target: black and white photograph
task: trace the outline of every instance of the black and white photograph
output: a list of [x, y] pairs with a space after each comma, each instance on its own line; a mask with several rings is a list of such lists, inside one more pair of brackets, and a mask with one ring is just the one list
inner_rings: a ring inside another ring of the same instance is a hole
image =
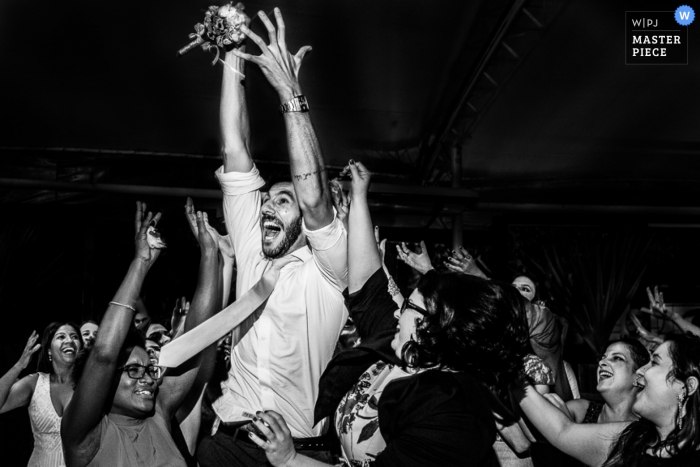
[[0, 307], [6, 328], [0, 346], [0, 465], [10, 467], [687, 467], [700, 465], [700, 109], [700, 3], [659, 0], [182, 0], [110, 3], [3, 0], [0, 5]]

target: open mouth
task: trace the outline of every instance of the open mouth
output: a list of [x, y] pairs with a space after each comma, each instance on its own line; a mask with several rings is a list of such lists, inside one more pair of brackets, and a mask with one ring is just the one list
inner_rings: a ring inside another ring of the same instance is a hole
[[153, 396], [153, 390], [151, 389], [140, 389], [134, 392], [136, 393], [134, 394], [148, 398], [152, 398]]
[[263, 224], [263, 239], [266, 241], [272, 241], [280, 233], [282, 229], [280, 225], [275, 222], [271, 221], [265, 221]]
[[601, 368], [598, 371], [598, 382], [611, 378], [614, 374], [608, 370]]
[[76, 353], [76, 348], [72, 346], [68, 346], [61, 349], [61, 353], [62, 352], [66, 355], [75, 355]]

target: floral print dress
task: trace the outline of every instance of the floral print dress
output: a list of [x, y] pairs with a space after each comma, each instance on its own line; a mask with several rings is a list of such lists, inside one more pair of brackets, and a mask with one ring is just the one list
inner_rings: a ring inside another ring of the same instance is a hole
[[379, 430], [378, 409], [378, 402], [385, 387], [393, 380], [411, 375], [399, 367], [379, 361], [366, 370], [355, 385], [342, 399], [336, 411], [335, 423], [342, 449], [343, 465], [354, 467], [369, 467], [385, 448], [386, 444]]

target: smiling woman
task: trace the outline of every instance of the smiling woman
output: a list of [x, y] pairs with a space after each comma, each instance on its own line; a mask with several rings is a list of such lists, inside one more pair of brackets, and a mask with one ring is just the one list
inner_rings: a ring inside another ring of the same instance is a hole
[[[700, 392], [698, 388], [700, 377], [700, 338], [688, 334], [668, 338], [653, 354], [650, 362], [637, 371], [636, 385], [639, 391], [632, 406], [632, 411], [640, 416], [638, 421], [619, 423], [578, 424], [572, 421], [531, 388], [526, 388], [521, 406], [532, 422], [553, 445], [590, 466], [621, 467], [642, 467], [663, 466], [686, 467], [700, 465]], [[617, 370], [606, 369], [598, 374], [602, 383], [615, 378], [618, 374]], [[610, 354], [616, 356], [614, 348]]]
[[[136, 252], [126, 276], [104, 316], [95, 342], [76, 386], [74, 403], [69, 406], [61, 423], [61, 433], [68, 467], [101, 466], [116, 466], [185, 467], [185, 462], [174, 442], [170, 432], [170, 422], [196, 378], [201, 360], [199, 355], [164, 376], [160, 367], [152, 365], [143, 338], [132, 324], [135, 303], [145, 277], [159, 255], [159, 250], [150, 246], [147, 240], [147, 229], [158, 221], [160, 215], [145, 214], [146, 206], [138, 203], [136, 218]], [[198, 240], [200, 244], [201, 256], [198, 284], [185, 325], [186, 332], [213, 315], [216, 305], [221, 303], [218, 288], [219, 259], [217, 243], [207, 230], [205, 216], [197, 212]]]
[[638, 391], [635, 382], [637, 378], [636, 372], [649, 362], [649, 354], [645, 347], [636, 339], [626, 338], [611, 343], [599, 360], [597, 373], [598, 379], [597, 390], [603, 398], [603, 403], [581, 399], [570, 400], [565, 403], [554, 396], [546, 396], [577, 423], [601, 423], [633, 421], [639, 419], [631, 409]]
[[[82, 344], [77, 325], [67, 322], [52, 322], [44, 331], [40, 345], [35, 343], [39, 335], [34, 332], [30, 338], [18, 363], [0, 379], [0, 413], [24, 406], [28, 407], [34, 439], [34, 449], [28, 467], [39, 466], [56, 467], [64, 465], [63, 453], [60, 435], [60, 427], [61, 417], [73, 394], [73, 368], [78, 354], [81, 350]], [[30, 363], [33, 353], [43, 348], [39, 355], [38, 372], [16, 381], [17, 375]]]

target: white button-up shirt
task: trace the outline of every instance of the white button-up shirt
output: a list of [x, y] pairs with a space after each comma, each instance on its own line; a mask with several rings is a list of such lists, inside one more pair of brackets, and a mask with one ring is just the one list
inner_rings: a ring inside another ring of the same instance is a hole
[[[334, 351], [337, 340], [347, 319], [342, 293], [347, 284], [347, 235], [340, 221], [336, 217], [330, 225], [311, 232], [303, 224], [302, 228], [309, 245], [290, 253], [298, 259], [282, 267], [279, 279], [258, 320], [232, 351], [229, 377], [222, 385], [223, 396], [214, 403], [214, 409], [221, 420], [227, 422], [248, 420], [257, 410], [274, 410], [284, 416], [293, 436], [298, 438], [320, 436], [323, 426], [313, 427], [314, 407], [318, 394], [318, 382]], [[264, 182], [255, 166], [249, 173], [224, 172], [222, 167], [216, 173], [224, 194], [224, 209], [226, 225], [234, 247], [237, 264], [236, 298], [240, 297], [260, 280], [270, 263], [262, 256], [262, 234], [260, 226], [262, 203], [260, 190]]]

